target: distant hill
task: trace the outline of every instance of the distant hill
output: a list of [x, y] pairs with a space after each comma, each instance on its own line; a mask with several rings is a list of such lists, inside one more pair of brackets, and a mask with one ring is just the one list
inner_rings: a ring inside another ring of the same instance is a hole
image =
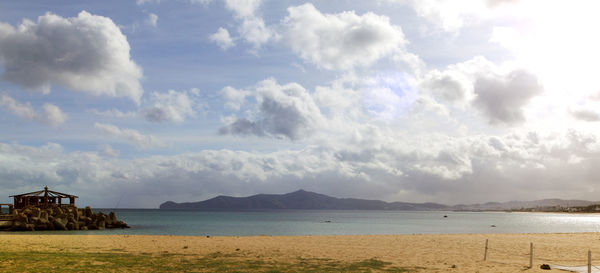
[[449, 206], [436, 203], [387, 202], [378, 200], [370, 200], [351, 198], [338, 198], [302, 190], [285, 194], [261, 194], [245, 197], [220, 196], [203, 201], [179, 203], [168, 201], [161, 204], [159, 208], [167, 210], [249, 210], [272, 209], [332, 210], [389, 210], [412, 211], [501, 211], [531, 209], [535, 211], [564, 211], [564, 208], [585, 207], [600, 203], [591, 201], [577, 200], [547, 199], [531, 201], [490, 202], [481, 204], [462, 205]]
[[301, 190], [285, 194], [260, 194], [247, 197], [240, 197], [220, 196], [200, 202], [195, 202], [177, 203], [168, 201], [160, 205], [159, 209], [180, 210], [236, 210], [259, 209], [286, 209], [327, 210], [411, 210], [415, 211], [434, 210], [446, 210], [449, 206], [433, 203], [416, 203], [394, 202], [391, 203], [377, 200], [370, 200], [350, 198], [338, 198], [312, 192]]

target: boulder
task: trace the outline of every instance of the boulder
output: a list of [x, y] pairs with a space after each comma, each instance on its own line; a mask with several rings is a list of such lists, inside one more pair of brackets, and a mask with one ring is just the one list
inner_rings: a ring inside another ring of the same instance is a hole
[[34, 217], [39, 218], [41, 213], [41, 209], [39, 208], [34, 208], [30, 211], [32, 211], [31, 216], [32, 217]]
[[59, 207], [54, 207], [54, 214], [56, 215], [60, 215], [64, 214], [64, 211]]
[[29, 223], [28, 217], [27, 215], [23, 213], [18, 213], [20, 214], [17, 214], [15, 218], [15, 222], [18, 221], [18, 222]]
[[101, 221], [98, 221], [96, 225], [99, 230], [104, 230], [106, 226], [105, 223], [105, 221], [103, 220], [99, 220]]
[[78, 215], [77, 211], [74, 210], [70, 213], [73, 218], [77, 221], [78, 221], [79, 217], [79, 213]]
[[117, 228], [130, 228], [127, 224], [122, 221], [118, 221], [113, 225]]
[[32, 212], [31, 208], [26, 208], [24, 209], [23, 209], [21, 213], [24, 214], [28, 215], [28, 216], [32, 214]]
[[48, 212], [44, 210], [40, 213], [40, 217], [39, 218], [41, 222], [46, 223], [48, 222]]
[[66, 226], [67, 222], [62, 219], [63, 218], [54, 218], [54, 221], [51, 223], [53, 224], [55, 229], [58, 230], [68, 230]]
[[117, 218], [114, 212], [110, 212], [107, 219], [107, 223], [112, 225], [113, 224], [117, 222]]
[[85, 216], [88, 217], [92, 217], [93, 213], [92, 209], [90, 208], [92, 207], [86, 206], [84, 213]]
[[33, 224], [37, 224], [39, 222], [39, 218], [37, 217], [33, 217], [33, 216], [29, 218], [29, 222]]

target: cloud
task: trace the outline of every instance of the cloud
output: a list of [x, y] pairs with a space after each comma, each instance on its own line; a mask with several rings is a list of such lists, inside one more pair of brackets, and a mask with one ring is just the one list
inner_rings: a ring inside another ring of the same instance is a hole
[[153, 27], [157, 27], [158, 17], [157, 15], [153, 13], [149, 13], [148, 16], [145, 21], [146, 24], [149, 25]]
[[423, 95], [429, 96], [439, 102], [456, 107], [463, 108], [469, 104], [475, 97], [474, 90], [474, 84], [477, 78], [483, 75], [487, 75], [500, 74], [498, 66], [481, 56], [477, 56], [464, 62], [448, 65], [444, 70], [434, 69], [430, 70], [423, 76], [418, 85]]
[[117, 138], [122, 139], [135, 146], [143, 149], [154, 148], [164, 146], [162, 142], [153, 136], [143, 135], [139, 131], [132, 129], [122, 129], [114, 125], [110, 124], [100, 123], [97, 122], [93, 124], [95, 128], [102, 133], [109, 136], [113, 136]]
[[98, 147], [102, 155], [112, 157], [118, 157], [119, 155], [119, 151], [113, 148], [111, 145], [106, 144], [104, 145], [99, 145]]
[[25, 19], [17, 28], [4, 24], [0, 28], [0, 62], [4, 69], [2, 75], [3, 79], [20, 85], [28, 89], [41, 90], [48, 93], [51, 85], [61, 85], [73, 90], [81, 91], [95, 95], [106, 95], [114, 97], [128, 97], [138, 104], [142, 95], [143, 91], [139, 81], [142, 76], [142, 69], [131, 60], [129, 42], [110, 18], [94, 15], [82, 10], [77, 17], [66, 18], [50, 13], [40, 16], [36, 22]]
[[544, 88], [536, 75], [528, 71], [508, 65], [499, 66], [480, 56], [477, 56], [465, 62], [450, 65], [443, 70], [432, 69], [421, 79], [418, 85], [421, 91], [420, 97], [428, 97], [440, 103], [446, 107], [451, 107], [465, 111], [470, 111], [474, 107], [481, 112], [491, 125], [515, 125], [526, 120], [523, 108], [528, 105], [531, 99], [544, 92]]
[[133, 118], [139, 115], [137, 114], [139, 113], [132, 111], [124, 112], [120, 110], [113, 108], [112, 109], [108, 109], [104, 111], [100, 111], [96, 109], [92, 109], [87, 112], [89, 112], [99, 116], [114, 118]]
[[527, 105], [531, 98], [539, 94], [543, 91], [543, 87], [540, 85], [536, 76], [524, 70], [516, 70], [503, 77], [493, 76], [483, 76], [478, 78], [474, 85], [474, 91], [477, 96], [473, 103], [478, 108], [488, 117], [491, 124], [511, 124], [523, 122], [525, 118], [521, 107]]
[[[296, 83], [291, 83], [284, 85], [280, 85], [273, 79], [262, 80], [251, 93], [256, 102], [254, 112], [248, 115], [244, 118], [237, 118], [226, 120], [226, 125], [220, 129], [220, 134], [250, 135], [276, 137], [285, 137], [292, 140], [296, 140], [306, 137], [323, 122], [323, 117], [312, 97], [303, 87]], [[228, 96], [235, 106], [240, 102], [240, 98], [237, 94]], [[223, 94], [227, 96], [232, 93], [235, 89], [231, 88], [226, 88]]]
[[434, 97], [439, 99], [439, 100], [451, 103], [460, 103], [466, 101], [469, 92], [468, 87], [470, 80], [462, 73], [450, 69], [445, 71], [434, 70], [429, 72], [421, 83], [421, 89], [425, 90]]
[[143, 5], [149, 3], [160, 3], [160, 0], [136, 0], [136, 4], [139, 5]]
[[237, 29], [240, 36], [248, 43], [252, 44], [255, 51], [258, 49], [264, 44], [271, 40], [278, 38], [276, 33], [270, 28], [266, 26], [263, 19], [255, 13], [262, 3], [262, 0], [225, 0], [225, 7], [234, 13], [234, 18], [241, 23], [240, 24]]
[[62, 124], [67, 120], [67, 116], [60, 108], [55, 105], [49, 103], [45, 103], [43, 106], [44, 113], [41, 117], [41, 119], [52, 126], [57, 126]]
[[186, 117], [191, 117], [195, 116], [196, 112], [194, 109], [196, 103], [189, 97], [187, 92], [178, 92], [174, 90], [170, 90], [166, 93], [153, 92], [151, 96], [152, 106], [146, 108], [142, 110], [142, 114], [147, 121], [156, 122], [183, 122]]
[[245, 103], [246, 99], [246, 97], [251, 95], [250, 91], [243, 90], [234, 88], [230, 86], [225, 86], [221, 91], [221, 96], [226, 100], [225, 107], [232, 110], [240, 110], [241, 106]]
[[35, 111], [29, 102], [25, 104], [20, 103], [15, 100], [11, 97], [3, 93], [0, 97], [0, 106], [2, 106], [2, 109], [14, 115], [27, 119], [31, 120], [36, 119], [37, 115]]
[[287, 192], [302, 188], [343, 197], [378, 198], [394, 201], [434, 201], [444, 203], [470, 203], [486, 201], [531, 200], [557, 196], [568, 198], [594, 199], [598, 190], [597, 181], [600, 175], [596, 167], [599, 162], [600, 142], [595, 135], [573, 131], [546, 135], [528, 132], [494, 136], [481, 135], [458, 137], [427, 135], [409, 139], [406, 135], [380, 135], [384, 131], [371, 130], [362, 141], [338, 146], [308, 146], [298, 150], [284, 150], [272, 152], [251, 152], [235, 150], [207, 150], [167, 156], [150, 156], [133, 159], [120, 159], [100, 156], [94, 152], [66, 152], [57, 144], [34, 146], [0, 143], [0, 175], [6, 182], [0, 192], [6, 196], [40, 184], [77, 194], [87, 203], [98, 206], [114, 206], [118, 198], [110, 199], [114, 192], [127, 193], [127, 207], [156, 207], [164, 201], [196, 201], [222, 194], [235, 195], [247, 195], [265, 192]]
[[262, 3], [262, 0], [225, 0], [225, 7], [230, 10], [234, 12], [238, 17], [250, 17], [255, 16], [255, 13]]
[[503, 14], [511, 14], [516, 13], [510, 9], [520, 2], [519, 0], [496, 0], [480, 1], [458, 0], [387, 0], [387, 2], [406, 4], [410, 6], [414, 9], [418, 16], [423, 18], [430, 22], [435, 28], [447, 32], [458, 33], [462, 27], [478, 22], [486, 18], [491, 18]]
[[63, 124], [67, 120], [67, 116], [58, 106], [48, 103], [43, 104], [43, 114], [38, 114], [33, 108], [29, 102], [24, 104], [17, 101], [11, 97], [3, 93], [0, 97], [0, 107], [6, 111], [12, 114], [28, 120], [36, 120], [47, 124], [53, 126], [57, 126]]
[[393, 25], [388, 17], [379, 15], [369, 12], [359, 16], [353, 11], [334, 14], [324, 14], [308, 3], [303, 5], [288, 8], [288, 14], [281, 23], [285, 33], [285, 41], [288, 46], [305, 61], [326, 69], [349, 69], [359, 66], [367, 66], [382, 58], [403, 52], [407, 43], [402, 30], [399, 26]]
[[188, 0], [191, 2], [189, 3], [196, 4], [207, 5], [213, 2], [213, 0]]
[[235, 44], [229, 33], [227, 29], [220, 27], [215, 33], [209, 36], [210, 41], [211, 41], [217, 44], [221, 49], [226, 50], [230, 48], [231, 47], [235, 46]]
[[[189, 0], [187, 1], [191, 4], [196, 4], [207, 5], [213, 2], [213, 0]], [[155, 3], [157, 4], [161, 2], [161, 0], [136, 0], [136, 4], [138, 5], [142, 5], [150, 3]]]
[[590, 122], [595, 122], [600, 121], [600, 114], [592, 110], [584, 109], [580, 109], [576, 110], [570, 111], [570, 114], [575, 118], [579, 120]]

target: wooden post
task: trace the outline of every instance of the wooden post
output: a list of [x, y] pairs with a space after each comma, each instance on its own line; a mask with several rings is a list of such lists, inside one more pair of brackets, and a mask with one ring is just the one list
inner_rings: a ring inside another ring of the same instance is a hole
[[588, 269], [588, 273], [591, 273], [591, 250], [588, 250], [588, 265], [587, 263]]
[[529, 268], [531, 269], [533, 266], [533, 243], [530, 243], [530, 255]]
[[43, 207], [46, 208], [48, 207], [48, 196], [49, 198], [48, 192], [48, 188], [46, 185], [45, 188], [43, 200]]
[[488, 245], [488, 239], [486, 239], [485, 245], [484, 256], [483, 261], [486, 261], [487, 257]]

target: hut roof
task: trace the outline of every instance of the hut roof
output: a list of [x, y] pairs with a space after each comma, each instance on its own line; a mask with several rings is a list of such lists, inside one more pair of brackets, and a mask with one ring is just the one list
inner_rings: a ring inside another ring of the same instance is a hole
[[48, 190], [48, 187], [45, 187], [44, 190], [33, 192], [14, 195], [8, 196], [11, 197], [16, 197], [33, 196], [37, 196], [42, 197], [46, 194], [44, 193], [47, 192], [49, 197], [58, 197], [67, 198], [71, 197], [78, 198], [77, 196], [59, 192]]

